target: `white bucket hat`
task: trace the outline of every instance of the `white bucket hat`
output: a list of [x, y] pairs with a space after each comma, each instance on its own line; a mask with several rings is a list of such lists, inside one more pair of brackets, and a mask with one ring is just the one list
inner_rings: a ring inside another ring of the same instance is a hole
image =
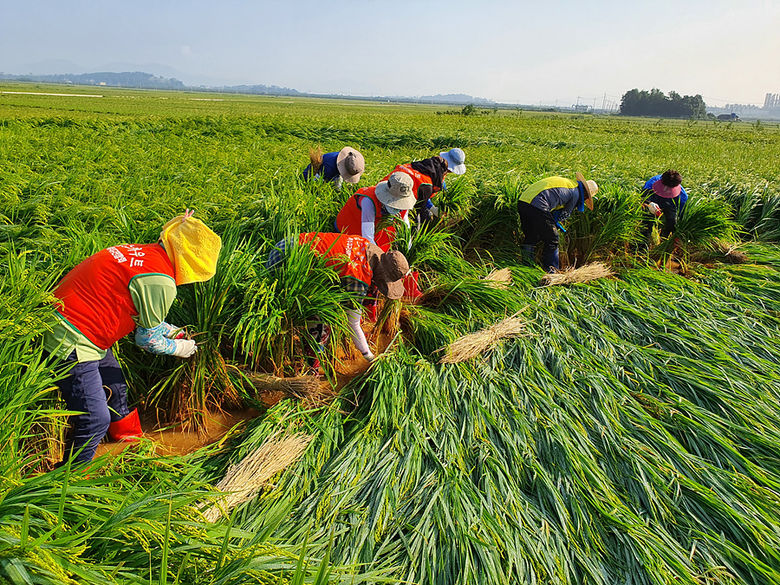
[[380, 183], [376, 186], [375, 191], [378, 200], [383, 204], [401, 210], [408, 210], [413, 208], [416, 202], [416, 197], [413, 189], [414, 185], [414, 181], [409, 175], [403, 172], [394, 172], [389, 176], [387, 180]]
[[466, 172], [465, 159], [465, 154], [463, 150], [459, 148], [453, 148], [448, 151], [440, 153], [440, 156], [446, 160], [448, 165], [448, 170], [454, 174], [461, 175]]

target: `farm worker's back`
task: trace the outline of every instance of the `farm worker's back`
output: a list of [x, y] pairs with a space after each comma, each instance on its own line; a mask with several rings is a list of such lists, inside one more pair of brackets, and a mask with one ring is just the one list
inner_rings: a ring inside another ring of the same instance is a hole
[[339, 151], [322, 154], [318, 149], [310, 151], [310, 164], [303, 170], [303, 179], [320, 179], [327, 183], [333, 184], [336, 189], [340, 189], [343, 182], [354, 184], [358, 182], [365, 169], [365, 163], [363, 155], [352, 147], [344, 147]]
[[399, 217], [408, 227], [409, 223], [408, 211], [414, 207], [416, 201], [413, 191], [413, 180], [409, 175], [399, 172], [391, 174], [387, 179], [372, 187], [359, 189], [347, 202], [336, 217], [336, 228], [343, 233], [362, 236], [378, 246], [384, 251], [388, 251], [396, 236], [395, 226], [385, 225], [394, 217]]
[[142, 348], [153, 353], [189, 357], [196, 351], [195, 342], [185, 338], [181, 331], [164, 320], [175, 297], [177, 285], [208, 280], [214, 274], [221, 243], [220, 238], [201, 222], [187, 213], [164, 225], [158, 244], [126, 244], [109, 247], [84, 260], [64, 276], [54, 291], [57, 301], [51, 329], [44, 337], [44, 349], [54, 358], [73, 365], [69, 375], [58, 383], [69, 410], [83, 413], [72, 417], [73, 432], [65, 451], [65, 461], [73, 455], [76, 461], [91, 461], [98, 443], [108, 431], [113, 439], [130, 439], [142, 434], [137, 410], [129, 411], [126, 397], [127, 385], [110, 346], [135, 329], [135, 341]]
[[518, 212], [524, 237], [523, 254], [527, 261], [532, 262], [537, 244], [541, 241], [544, 245], [543, 267], [549, 271], [557, 270], [560, 266], [559, 259], [559, 234], [560, 222], [565, 221], [575, 209], [582, 211], [587, 207], [593, 209], [593, 197], [598, 191], [598, 185], [592, 180], [586, 181], [581, 173], [577, 173], [576, 181], [556, 176], [537, 181], [524, 190], [518, 203]]

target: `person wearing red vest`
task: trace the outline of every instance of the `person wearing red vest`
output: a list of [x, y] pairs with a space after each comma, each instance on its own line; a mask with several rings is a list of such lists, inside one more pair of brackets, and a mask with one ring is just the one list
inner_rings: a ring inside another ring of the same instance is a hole
[[375, 186], [359, 189], [347, 202], [338, 214], [335, 222], [337, 230], [343, 233], [362, 236], [379, 246], [383, 251], [388, 251], [395, 238], [396, 230], [394, 226], [388, 224], [392, 217], [399, 217], [408, 227], [409, 223], [408, 210], [414, 207], [413, 182], [409, 175], [400, 172], [394, 173]]
[[92, 459], [98, 444], [107, 432], [115, 440], [136, 440], [142, 433], [137, 408], [130, 412], [126, 396], [127, 386], [119, 365], [111, 349], [112, 345], [134, 330], [136, 343], [147, 351], [186, 358], [194, 354], [197, 348], [194, 341], [184, 338], [183, 331], [163, 321], [175, 297], [177, 285], [208, 280], [214, 274], [221, 241], [208, 227], [187, 212], [164, 225], [158, 244], [126, 244], [109, 247], [85, 259], [64, 276], [53, 292], [57, 302], [50, 329], [44, 337], [44, 348], [50, 356], [71, 366], [68, 376], [57, 382], [69, 410], [80, 413], [71, 417], [72, 433], [66, 445], [63, 462], [71, 458], [76, 462], [87, 462]]
[[[403, 279], [409, 270], [408, 262], [402, 253], [394, 250], [386, 252], [363, 236], [337, 233], [320, 233], [312, 232], [299, 234], [297, 245], [309, 245], [316, 254], [326, 258], [326, 265], [334, 269], [339, 276], [342, 288], [354, 294], [357, 301], [368, 293], [369, 287], [373, 286], [389, 299], [400, 299], [404, 292]], [[370, 362], [375, 358], [369, 347], [361, 326], [361, 310], [351, 307], [346, 310], [353, 341], [365, 359]], [[288, 242], [280, 241], [269, 255], [266, 265], [269, 269], [275, 269], [283, 260]], [[320, 321], [308, 325], [308, 329], [322, 349], [326, 342], [327, 329]], [[317, 359], [313, 364], [316, 369], [319, 365]]]
[[[403, 172], [409, 175], [413, 180], [413, 191], [417, 201], [415, 207], [418, 217], [421, 221], [429, 221], [434, 217], [438, 216], [438, 208], [432, 204], [431, 198], [437, 193], [445, 188], [444, 176], [450, 172], [459, 175], [464, 174], [466, 170], [465, 162], [465, 154], [461, 148], [454, 148], [447, 151], [441, 152], [439, 156], [396, 166], [392, 172]], [[389, 175], [383, 179], [387, 179]]]

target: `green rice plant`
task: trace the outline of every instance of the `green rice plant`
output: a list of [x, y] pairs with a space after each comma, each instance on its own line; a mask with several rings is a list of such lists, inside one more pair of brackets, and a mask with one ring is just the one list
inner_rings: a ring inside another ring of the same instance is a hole
[[[335, 271], [325, 265], [325, 260], [316, 254], [307, 246], [291, 245], [287, 243], [283, 263], [272, 271], [259, 266], [256, 286], [244, 300], [233, 334], [234, 342], [252, 366], [267, 365], [278, 375], [300, 369], [302, 365], [294, 360], [303, 354], [304, 344], [314, 347], [314, 342], [306, 328], [307, 322], [318, 320], [328, 324], [332, 329], [332, 344], [339, 343], [349, 332], [344, 308], [355, 305], [357, 300], [339, 286], [338, 277]], [[287, 234], [286, 241], [294, 241], [296, 236]]]
[[675, 239], [679, 240], [683, 247], [689, 251], [697, 249], [709, 250], [717, 248], [720, 242], [735, 242], [739, 233], [738, 227], [730, 218], [730, 209], [720, 201], [703, 197], [691, 197], [686, 204], [685, 208], [678, 221], [672, 237], [668, 238], [653, 250], [655, 254], [663, 254], [670, 253], [675, 247]]
[[626, 252], [628, 246], [637, 242], [644, 214], [641, 207], [642, 195], [634, 190], [607, 185], [600, 189], [598, 196], [594, 200], [594, 209], [574, 213], [568, 226], [566, 234], [562, 234], [563, 243], [560, 247], [566, 251], [569, 265], [582, 265], [596, 258], [607, 258], [613, 255]]

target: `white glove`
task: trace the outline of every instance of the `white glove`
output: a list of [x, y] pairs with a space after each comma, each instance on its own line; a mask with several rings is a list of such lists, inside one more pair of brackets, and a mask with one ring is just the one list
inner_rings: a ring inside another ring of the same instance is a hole
[[438, 207], [434, 205], [432, 205], [429, 209], [430, 216], [434, 218], [438, 218], [440, 214], [440, 211]]
[[367, 360], [368, 364], [369, 363], [373, 362], [376, 358], [376, 357], [370, 350], [362, 356]]
[[197, 346], [195, 340], [183, 339], [174, 340], [176, 344], [176, 348], [172, 355], [182, 358], [188, 358], [197, 352]]
[[647, 204], [647, 208], [650, 213], [651, 213], [656, 217], [660, 217], [663, 213], [661, 209], [656, 203], [652, 202], [651, 202]]

